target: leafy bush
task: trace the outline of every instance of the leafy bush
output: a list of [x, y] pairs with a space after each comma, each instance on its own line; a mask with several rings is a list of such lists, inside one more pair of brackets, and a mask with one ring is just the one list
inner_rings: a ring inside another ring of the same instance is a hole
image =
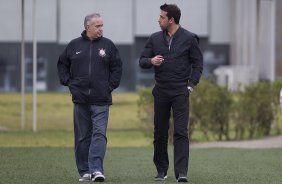
[[199, 85], [196, 89], [191, 95], [190, 100], [190, 105], [191, 113], [190, 121], [192, 129], [190, 129], [190, 135], [197, 125], [204, 134], [207, 140], [209, 138], [209, 132], [217, 138], [215, 139], [222, 140], [225, 135], [225, 139], [229, 139], [229, 115], [232, 99], [230, 92], [225, 87], [221, 87], [207, 80], [202, 79]]
[[151, 88], [147, 88], [141, 87], [143, 88], [139, 88], [138, 92], [139, 98], [137, 102], [138, 110], [138, 117], [141, 121], [144, 129], [151, 130], [153, 129], [154, 115], [154, 101]]
[[271, 128], [273, 127], [274, 119], [277, 113], [277, 109], [279, 106], [278, 99], [279, 93], [278, 86], [282, 87], [281, 83], [273, 82], [275, 83], [265, 82], [260, 82], [252, 84], [246, 87], [244, 92], [239, 92], [237, 95], [237, 99], [236, 104], [234, 110], [235, 128], [236, 134], [235, 139], [243, 139], [247, 130], [249, 139], [250, 138], [266, 136], [270, 135]]
[[272, 128], [275, 129], [277, 135], [281, 134], [281, 131], [282, 127], [279, 126], [279, 122], [282, 122], [282, 110], [280, 106], [280, 99], [279, 97], [280, 91], [282, 88], [282, 82], [281, 80], [277, 81], [279, 80], [272, 82], [272, 88], [274, 107], [274, 120]]
[[[195, 130], [201, 131], [204, 135], [206, 140], [210, 140], [212, 135], [217, 140], [242, 139], [266, 136], [270, 135], [271, 130], [275, 130], [277, 135], [281, 133], [281, 128], [278, 122], [282, 120], [282, 117], [279, 106], [279, 93], [282, 86], [282, 81], [268, 82], [258, 82], [246, 87], [244, 91], [233, 93], [229, 91], [225, 87], [221, 87], [214, 83], [203, 78], [190, 97], [190, 109], [189, 134], [190, 139], [193, 138], [193, 134]], [[149, 130], [153, 130], [154, 108], [152, 90], [151, 88], [140, 88], [138, 92], [139, 93], [138, 108], [138, 116], [144, 123], [144, 127]], [[170, 122], [169, 139], [172, 143], [173, 131], [173, 123], [171, 119]], [[230, 136], [234, 130], [235, 135]]]

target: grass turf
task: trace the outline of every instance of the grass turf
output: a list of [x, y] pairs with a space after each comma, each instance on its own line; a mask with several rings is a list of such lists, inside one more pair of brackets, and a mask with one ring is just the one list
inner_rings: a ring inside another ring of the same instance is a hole
[[[48, 130], [50, 131], [41, 131], [34, 133], [30, 131], [16, 131], [0, 132], [0, 148], [7, 147], [73, 147], [74, 143], [74, 135], [73, 131], [64, 131], [60, 130], [56, 131]], [[144, 132], [136, 130], [107, 130], [108, 146], [111, 147], [144, 147], [152, 145], [152, 138], [147, 135]]]
[[[210, 184], [244, 183], [249, 184], [274, 184], [282, 183], [282, 178], [281, 174], [282, 166], [282, 149], [255, 150], [237, 149], [192, 149], [190, 153], [189, 178], [189, 183]], [[28, 184], [37, 183], [58, 183], [62, 184], [79, 183], [74, 161], [74, 154], [72, 148], [0, 148], [0, 183]], [[152, 160], [153, 149], [148, 147], [146, 148], [108, 148], [105, 160], [105, 167], [106, 183], [139, 184], [145, 184], [156, 183], [153, 179], [155, 175], [155, 169]], [[168, 179], [163, 183], [176, 183], [173, 172], [173, 166], [169, 166]], [[170, 147], [170, 160], [172, 164], [172, 150]]]
[[[69, 93], [38, 93], [37, 104], [37, 131], [73, 131], [73, 105]], [[139, 98], [138, 93], [123, 93], [113, 92], [113, 103], [115, 104], [110, 107], [110, 113], [108, 126], [108, 130], [125, 131], [133, 130], [146, 131], [152, 127], [138, 119], [138, 107], [137, 102]], [[12, 131], [17, 131], [21, 130], [21, 97], [20, 93], [0, 93], [0, 133], [5, 130]], [[32, 115], [33, 111], [32, 106], [32, 93], [26, 93], [25, 98], [25, 126], [24, 131], [28, 131], [32, 130]], [[198, 141], [206, 141], [207, 139], [206, 135], [196, 126], [191, 140]], [[282, 127], [281, 114], [278, 118], [274, 127]], [[230, 123], [230, 136], [234, 138], [234, 124]], [[280, 133], [277, 129], [272, 129], [271, 135], [276, 135]], [[215, 140], [215, 137], [210, 133], [208, 133], [209, 140]], [[1, 139], [0, 141], [0, 147], [1, 145]]]
[[[26, 94], [26, 126], [25, 131], [19, 131], [20, 127], [20, 94], [0, 94], [0, 128], [7, 128], [12, 131], [0, 132], [0, 183], [29, 183], [78, 183], [78, 175], [75, 168], [73, 149], [72, 103], [68, 94], [39, 93], [38, 96], [38, 133], [31, 133], [32, 115], [32, 98], [31, 94]], [[152, 180], [156, 173], [152, 160], [153, 149], [152, 148], [152, 137], [148, 137], [145, 133], [140, 130], [142, 123], [137, 118], [137, 94], [131, 93], [117, 93], [113, 96], [115, 105], [111, 107], [109, 124], [108, 139], [109, 140], [108, 149], [105, 161], [106, 183], [138, 184], [157, 183]], [[208, 184], [244, 183], [249, 184], [282, 183], [282, 178], [281, 174], [282, 166], [282, 149], [256, 150], [234, 149], [192, 149], [190, 158], [189, 173], [190, 183]], [[175, 179], [173, 175], [173, 166], [171, 166], [169, 172], [169, 179], [164, 183], [175, 183]], [[170, 147], [170, 160], [172, 164], [172, 151]]]
[[[73, 104], [71, 101], [71, 96], [67, 93], [38, 93], [37, 100], [37, 130], [73, 130]], [[137, 93], [113, 93], [113, 103], [115, 104], [110, 107], [110, 113], [108, 129], [136, 129], [142, 127], [142, 123], [138, 120], [137, 115], [137, 103], [138, 97]], [[0, 93], [0, 129], [17, 130], [21, 130], [21, 97], [19, 93]], [[27, 93], [25, 96], [25, 126], [24, 130], [32, 130], [32, 115], [33, 111], [32, 102], [33, 102], [31, 93]]]

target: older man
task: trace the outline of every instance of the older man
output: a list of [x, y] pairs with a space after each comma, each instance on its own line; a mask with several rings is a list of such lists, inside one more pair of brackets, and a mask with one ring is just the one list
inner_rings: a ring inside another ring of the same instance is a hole
[[122, 69], [122, 63], [117, 49], [112, 41], [107, 38], [103, 37], [103, 20], [99, 14], [95, 13], [86, 16], [84, 22], [85, 29], [79, 37], [71, 41], [60, 56], [57, 65], [59, 78], [62, 85], [68, 86], [71, 94], [74, 105], [74, 121], [75, 143], [75, 155], [77, 168], [81, 177], [78, 181], [98, 181], [103, 182], [105, 179], [103, 166], [103, 162], [106, 150], [107, 139], [106, 134], [109, 112], [109, 107], [112, 103], [112, 99], [111, 92], [118, 87], [121, 79]]

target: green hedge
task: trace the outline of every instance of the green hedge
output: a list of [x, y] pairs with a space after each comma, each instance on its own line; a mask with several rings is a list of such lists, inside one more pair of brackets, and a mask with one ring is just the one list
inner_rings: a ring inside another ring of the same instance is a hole
[[[271, 134], [281, 134], [281, 124], [282, 119], [279, 104], [279, 93], [282, 86], [282, 81], [268, 82], [258, 82], [246, 87], [243, 92], [231, 92], [226, 87], [222, 87], [212, 82], [205, 79], [203, 79], [190, 96], [190, 110], [189, 133], [190, 138], [195, 140], [196, 138], [192, 135], [196, 131], [202, 132], [205, 140], [213, 139], [214, 140], [228, 140], [233, 139], [237, 140], [250, 138], [249, 139], [267, 136]], [[153, 97], [151, 93], [152, 89], [150, 88], [140, 88], [138, 91], [139, 95], [138, 106], [138, 114], [143, 123], [144, 127], [149, 130], [153, 130], [153, 117], [154, 113], [153, 108]], [[170, 143], [172, 140], [173, 130], [170, 130]]]
[[[197, 126], [203, 132], [207, 141], [212, 135], [215, 139], [222, 140], [224, 136], [226, 140], [229, 139], [229, 117], [232, 102], [232, 98], [230, 93], [228, 92], [227, 88], [221, 87], [207, 80], [202, 80], [200, 84], [195, 91], [191, 94], [190, 99], [190, 124], [192, 130], [194, 130]], [[193, 131], [190, 131], [191, 134]]]

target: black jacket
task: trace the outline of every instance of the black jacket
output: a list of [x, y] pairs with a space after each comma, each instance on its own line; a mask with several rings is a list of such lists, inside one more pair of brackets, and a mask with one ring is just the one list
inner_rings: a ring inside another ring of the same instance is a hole
[[68, 86], [72, 95], [72, 99], [74, 103], [82, 103], [100, 105], [112, 104], [112, 99], [111, 92], [119, 86], [122, 72], [122, 63], [117, 49], [112, 41], [104, 37], [92, 41], [86, 36], [86, 32], [82, 31], [82, 36], [71, 41], [60, 56], [57, 65], [59, 78], [62, 85]]
[[151, 35], [142, 53], [140, 58], [139, 63], [142, 68], [151, 68], [152, 66], [150, 59], [158, 55], [162, 55], [164, 59], [163, 63], [159, 66], [154, 66], [155, 74], [155, 79], [157, 83], [163, 84], [168, 84], [177, 85], [177, 83], [188, 83], [188, 86], [194, 87], [199, 81], [202, 73], [203, 67], [203, 56], [198, 44], [199, 40], [198, 36], [188, 31], [181, 27], [180, 26], [174, 35], [170, 47], [166, 37], [166, 31], [161, 31], [157, 32]]

